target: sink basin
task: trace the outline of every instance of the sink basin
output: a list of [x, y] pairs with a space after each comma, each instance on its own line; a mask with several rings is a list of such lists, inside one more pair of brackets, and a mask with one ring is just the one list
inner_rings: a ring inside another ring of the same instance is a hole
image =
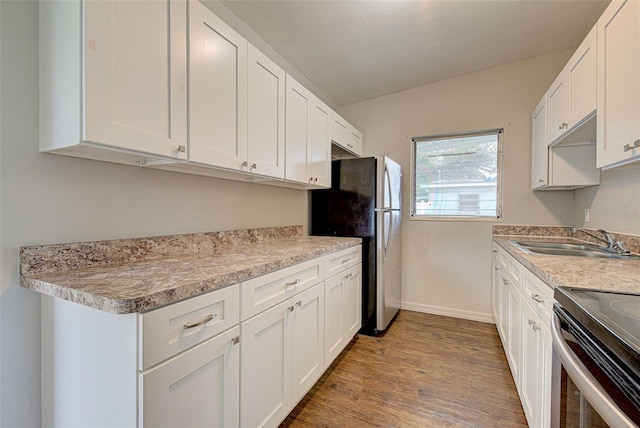
[[630, 259], [636, 259], [640, 257], [632, 254], [621, 254], [609, 251], [596, 245], [567, 242], [552, 242], [530, 241], [509, 241], [514, 245], [529, 254], [533, 253], [549, 255], [582, 257], [597, 258]]

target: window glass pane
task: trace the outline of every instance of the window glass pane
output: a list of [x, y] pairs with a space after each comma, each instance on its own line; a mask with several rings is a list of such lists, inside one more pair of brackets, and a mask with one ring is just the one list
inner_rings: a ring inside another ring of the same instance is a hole
[[413, 216], [489, 217], [498, 218], [500, 213], [499, 168], [499, 157], [501, 138], [501, 131], [491, 131], [489, 132], [438, 137], [414, 139], [414, 175]]

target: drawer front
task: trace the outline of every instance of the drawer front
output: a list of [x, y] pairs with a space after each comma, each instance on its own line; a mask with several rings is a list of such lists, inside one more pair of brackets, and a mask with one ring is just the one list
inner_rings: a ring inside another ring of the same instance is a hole
[[206, 294], [169, 305], [140, 315], [139, 333], [142, 338], [139, 366], [140, 370], [145, 370], [166, 359], [220, 333], [239, 323], [239, 285], [235, 284]]
[[522, 271], [523, 267], [521, 263], [517, 261], [514, 257], [510, 255], [505, 253], [504, 258], [506, 266], [505, 270], [508, 276], [516, 285], [519, 290], [522, 286]]
[[362, 251], [361, 244], [357, 246], [351, 247], [325, 256], [325, 277], [328, 278], [356, 265], [362, 261]]
[[527, 270], [523, 276], [522, 287], [522, 293], [524, 297], [546, 325], [550, 328], [551, 315], [552, 313], [554, 300], [553, 295], [554, 290], [532, 273]]
[[501, 269], [505, 270], [507, 268], [507, 264], [506, 259], [507, 255], [504, 249], [494, 242], [493, 244], [492, 251], [493, 256], [496, 261]]
[[299, 293], [324, 280], [324, 258], [320, 257], [300, 264], [241, 283], [241, 307], [240, 312], [242, 321], [246, 320], [259, 313]]

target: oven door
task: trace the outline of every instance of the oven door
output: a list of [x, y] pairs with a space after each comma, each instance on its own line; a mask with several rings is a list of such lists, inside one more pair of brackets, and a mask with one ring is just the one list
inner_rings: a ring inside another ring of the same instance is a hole
[[612, 359], [597, 340], [561, 307], [555, 306], [551, 331], [554, 351], [554, 359], [552, 369], [553, 383], [551, 417], [551, 427], [583, 427], [587, 428], [612, 427], [637, 427], [636, 422], [640, 421], [640, 414], [634, 404], [630, 402], [625, 393], [611, 378], [611, 373], [615, 373], [617, 362]]

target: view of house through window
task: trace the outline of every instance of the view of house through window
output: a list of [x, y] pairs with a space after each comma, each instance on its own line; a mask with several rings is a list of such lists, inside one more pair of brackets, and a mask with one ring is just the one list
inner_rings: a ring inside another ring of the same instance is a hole
[[469, 133], [413, 138], [413, 148], [412, 217], [417, 218], [424, 217], [501, 218], [501, 177], [502, 129]]

